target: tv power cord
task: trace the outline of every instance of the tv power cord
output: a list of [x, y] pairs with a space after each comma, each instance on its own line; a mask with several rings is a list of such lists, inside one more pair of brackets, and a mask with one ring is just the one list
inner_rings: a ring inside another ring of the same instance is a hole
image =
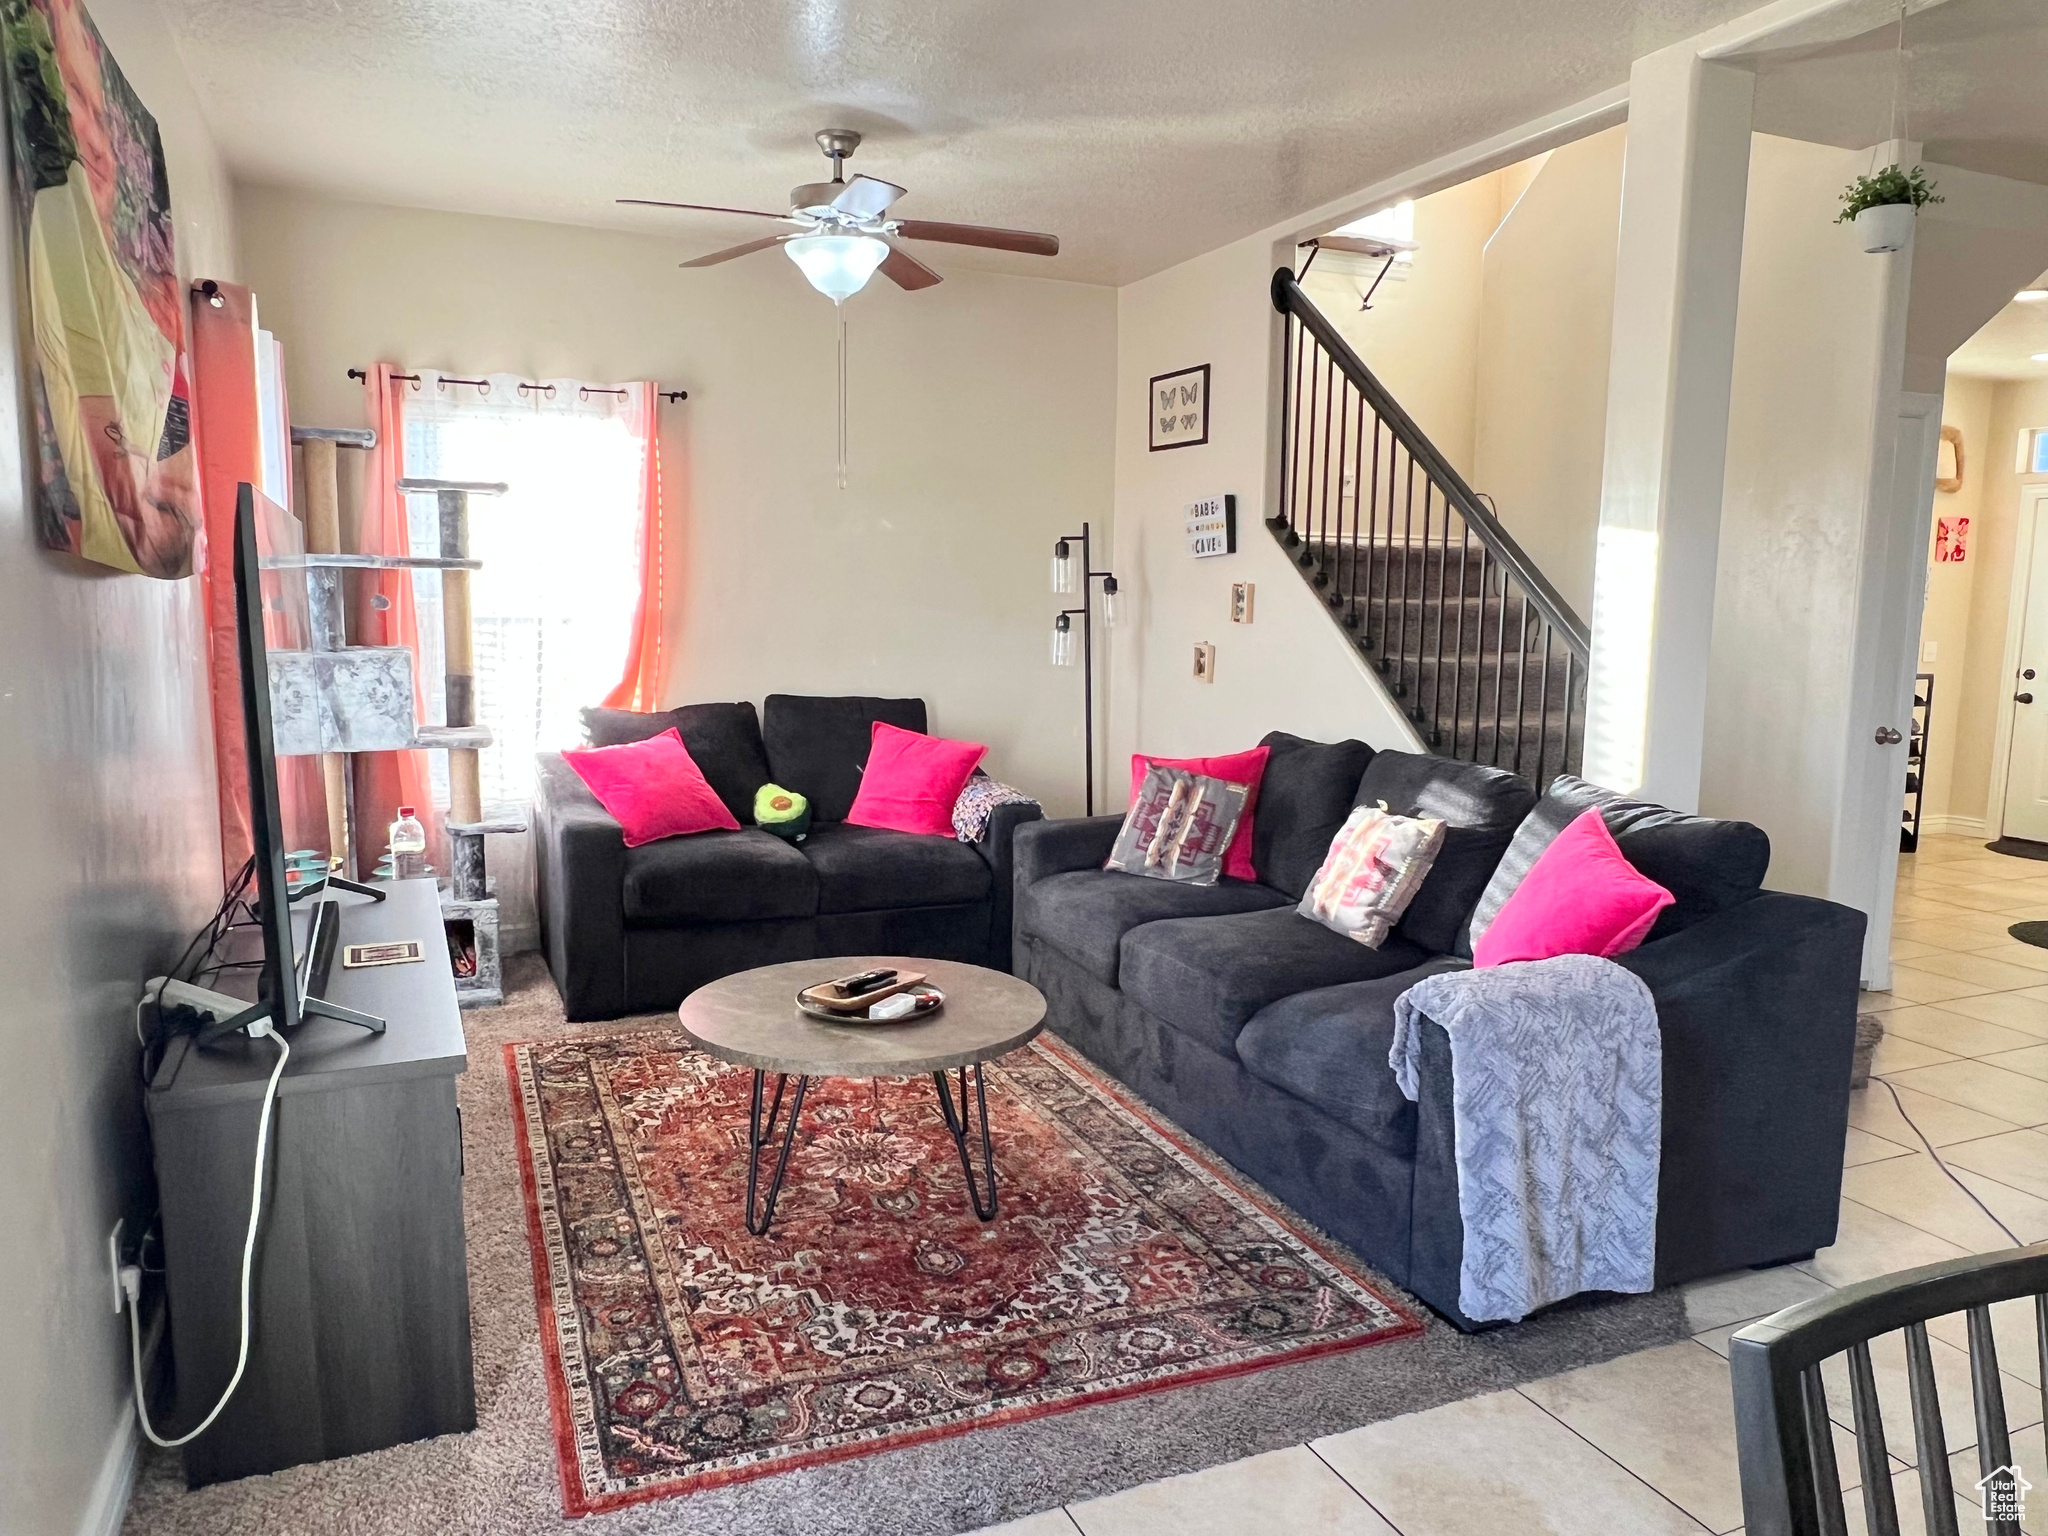
[[269, 1037], [279, 1050], [263, 1095], [255, 1149], [249, 1218], [242, 1256], [239, 1297], [239, 1347], [233, 1375], [213, 1408], [195, 1428], [173, 1440], [161, 1437], [150, 1421], [142, 1370], [139, 1313], [143, 1274], [139, 1264], [123, 1265], [119, 1272], [120, 1286], [127, 1301], [134, 1397], [140, 1426], [150, 1442], [163, 1449], [175, 1449], [195, 1439], [213, 1424], [237, 1389], [245, 1371], [251, 1342], [251, 1292], [254, 1248], [258, 1234], [269, 1130], [279, 1082], [289, 1057], [289, 1045], [267, 1019], [259, 1019], [247, 1027], [252, 1038]]
[[2017, 1236], [1949, 1166], [1908, 1112], [1896, 1087], [1886, 1077], [1873, 1073], [1872, 1078], [1885, 1086], [1902, 1118], [1920, 1141], [1935, 1164], [2015, 1246], [2026, 1246]]

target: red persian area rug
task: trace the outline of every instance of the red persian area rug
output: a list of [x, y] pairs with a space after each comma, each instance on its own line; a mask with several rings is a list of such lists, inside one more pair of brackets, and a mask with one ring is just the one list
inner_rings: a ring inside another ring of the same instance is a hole
[[578, 1515], [1405, 1337], [1423, 1326], [1370, 1285], [1355, 1264], [1063, 1046], [1046, 1038], [985, 1068], [1001, 1201], [995, 1221], [977, 1221], [931, 1079], [814, 1079], [770, 1235], [751, 1237], [743, 1222], [752, 1073], [695, 1051], [679, 1032], [663, 1029], [506, 1046], [565, 1510]]

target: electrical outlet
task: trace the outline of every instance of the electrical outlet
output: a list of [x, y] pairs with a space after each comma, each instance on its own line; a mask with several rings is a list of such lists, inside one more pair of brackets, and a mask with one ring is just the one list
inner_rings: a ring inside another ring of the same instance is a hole
[[117, 1218], [108, 1236], [107, 1246], [110, 1280], [112, 1285], [113, 1311], [117, 1316], [125, 1309], [125, 1297], [121, 1281], [121, 1272], [123, 1265], [122, 1241], [125, 1221]]
[[1255, 584], [1248, 582], [1232, 583], [1230, 613], [1231, 622], [1241, 624], [1253, 623]]
[[1196, 681], [1204, 683], [1214, 683], [1215, 648], [1212, 642], [1197, 642], [1194, 648], [1193, 665], [1193, 676]]

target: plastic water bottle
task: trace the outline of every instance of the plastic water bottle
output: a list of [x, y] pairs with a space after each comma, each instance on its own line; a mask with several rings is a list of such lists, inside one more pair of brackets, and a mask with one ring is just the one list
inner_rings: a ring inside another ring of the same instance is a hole
[[397, 819], [391, 824], [389, 836], [393, 879], [417, 878], [425, 873], [425, 831], [412, 806], [399, 806]]

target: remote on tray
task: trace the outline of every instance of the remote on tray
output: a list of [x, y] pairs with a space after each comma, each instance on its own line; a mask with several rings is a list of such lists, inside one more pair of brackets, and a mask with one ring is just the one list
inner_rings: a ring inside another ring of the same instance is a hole
[[899, 973], [894, 969], [875, 969], [842, 980], [836, 984], [842, 996], [849, 997], [859, 996], [894, 982]]

